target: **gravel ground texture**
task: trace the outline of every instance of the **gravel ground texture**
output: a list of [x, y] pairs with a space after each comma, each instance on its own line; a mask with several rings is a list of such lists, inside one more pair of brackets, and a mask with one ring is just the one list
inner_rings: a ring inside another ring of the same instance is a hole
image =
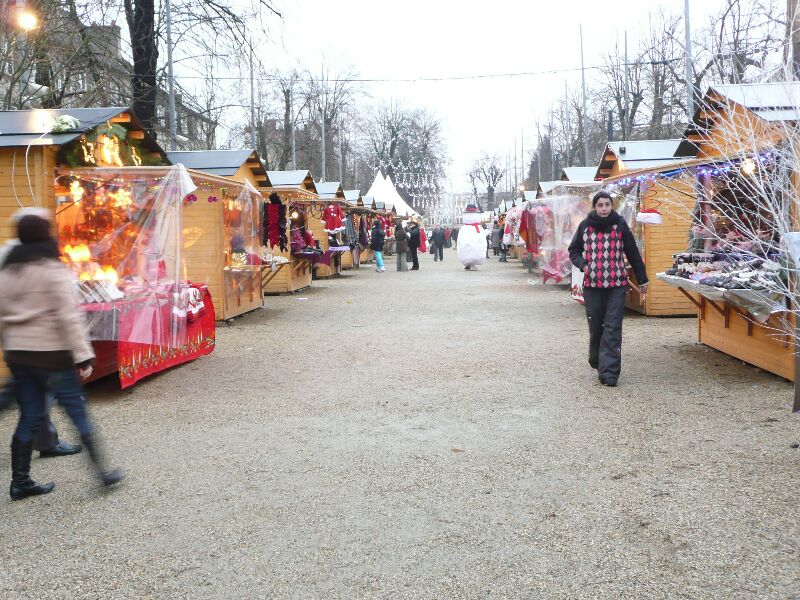
[[[561, 286], [532, 285], [518, 262], [490, 262], [476, 271], [464, 271], [451, 250], [439, 264], [424, 256], [420, 272], [396, 273], [390, 256], [385, 274], [366, 266], [293, 295], [266, 298], [266, 307], [220, 327], [214, 354], [151, 378], [123, 393], [109, 380], [90, 387], [91, 408], [113, 460], [130, 471], [122, 488], [99, 493], [83, 456], [33, 461], [33, 477], [58, 484], [52, 495], [17, 502], [0, 499], [0, 598], [800, 598], [799, 451], [790, 447], [800, 439], [798, 420], [791, 413], [791, 384], [696, 343], [696, 320], [626, 317], [623, 374], [618, 388], [601, 387], [585, 361], [587, 336], [584, 312]], [[0, 416], [0, 444], [7, 449], [16, 414]], [[64, 439], [76, 439], [61, 412], [54, 414]], [[9, 454], [0, 454], [0, 471], [10, 474]]]

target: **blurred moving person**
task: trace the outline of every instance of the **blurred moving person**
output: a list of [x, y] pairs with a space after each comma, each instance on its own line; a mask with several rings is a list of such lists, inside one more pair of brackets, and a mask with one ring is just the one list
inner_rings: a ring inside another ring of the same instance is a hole
[[47, 393], [51, 391], [77, 428], [100, 480], [106, 486], [113, 485], [124, 478], [122, 470], [107, 470], [104, 466], [92, 424], [87, 413], [84, 392], [79, 376], [85, 379], [91, 375], [94, 355], [89, 339], [84, 316], [79, 307], [72, 274], [60, 260], [57, 243], [50, 233], [51, 224], [48, 211], [27, 209], [26, 214], [16, 221], [19, 244], [12, 248], [0, 270], [0, 338], [5, 360], [13, 376], [13, 392], [20, 409], [20, 418], [12, 439], [12, 477], [10, 493], [12, 501], [48, 493], [54, 489], [55, 483], [38, 484], [29, 476], [34, 440], [47, 415]]

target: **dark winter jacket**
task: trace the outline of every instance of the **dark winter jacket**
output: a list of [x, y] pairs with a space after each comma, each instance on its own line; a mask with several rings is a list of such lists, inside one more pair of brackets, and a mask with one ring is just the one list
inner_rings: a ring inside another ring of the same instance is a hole
[[412, 226], [409, 232], [409, 249], [414, 250], [419, 249], [420, 245], [420, 228], [417, 226]]
[[623, 287], [627, 285], [627, 271], [625, 263], [626, 256], [640, 285], [648, 283], [645, 266], [632, 232], [623, 218], [613, 210], [608, 217], [602, 218], [593, 210], [579, 226], [569, 247], [570, 260], [574, 266], [582, 271], [588, 266], [590, 270], [584, 280], [584, 287], [601, 288]]
[[408, 252], [408, 245], [409, 235], [399, 223], [395, 228], [394, 237], [395, 235], [396, 249], [396, 253], [403, 253]]
[[444, 230], [440, 228], [441, 229], [434, 230], [432, 234], [432, 241], [433, 245], [440, 246], [444, 246], [446, 241], [445, 234]]
[[370, 246], [373, 251], [383, 252], [385, 239], [385, 233], [383, 229], [379, 223], [376, 223], [373, 227], [371, 231], [371, 241]]

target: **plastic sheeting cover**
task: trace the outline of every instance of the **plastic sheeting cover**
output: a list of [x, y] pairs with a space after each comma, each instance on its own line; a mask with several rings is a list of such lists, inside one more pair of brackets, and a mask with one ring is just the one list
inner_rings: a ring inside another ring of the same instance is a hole
[[62, 259], [76, 274], [76, 292], [87, 317], [92, 339], [98, 341], [120, 341], [178, 348], [186, 343], [186, 325], [197, 306], [196, 290], [191, 290], [183, 277], [181, 222], [183, 199], [196, 188], [184, 168], [179, 165], [171, 168], [109, 168], [60, 170], [56, 182], [56, 223]]

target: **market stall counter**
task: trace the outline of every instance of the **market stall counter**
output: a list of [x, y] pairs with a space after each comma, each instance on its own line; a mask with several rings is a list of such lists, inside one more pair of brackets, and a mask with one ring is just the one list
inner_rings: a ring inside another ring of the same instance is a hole
[[698, 321], [698, 334], [700, 342], [791, 381], [795, 381], [795, 316], [781, 291], [781, 265], [770, 259], [752, 256], [740, 257], [701, 252], [677, 254], [673, 268], [656, 276], [659, 280], [681, 291], [697, 307]]

